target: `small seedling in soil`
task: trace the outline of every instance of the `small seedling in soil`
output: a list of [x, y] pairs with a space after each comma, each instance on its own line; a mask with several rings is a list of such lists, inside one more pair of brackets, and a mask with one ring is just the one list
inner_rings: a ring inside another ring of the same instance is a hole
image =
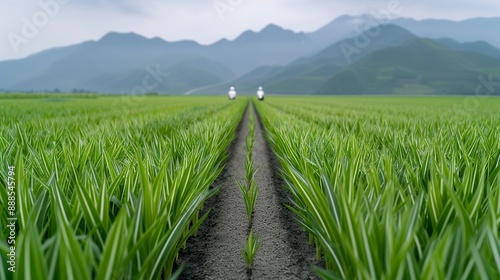
[[253, 212], [255, 204], [258, 194], [258, 189], [257, 185], [253, 179], [250, 184], [250, 186], [236, 182], [238, 186], [243, 194], [249, 225], [250, 226], [251, 225]]
[[247, 242], [246, 242], [245, 246], [245, 250], [240, 251], [244, 259], [247, 264], [247, 271], [251, 271], [253, 265], [253, 261], [256, 253], [258, 250], [261, 244], [258, 240], [258, 236], [257, 235], [253, 235], [253, 231], [250, 231]]
[[246, 155], [245, 168], [246, 173], [245, 180], [248, 186], [251, 182], [253, 180], [255, 175], [257, 172], [257, 171], [253, 166], [254, 161], [248, 154]]

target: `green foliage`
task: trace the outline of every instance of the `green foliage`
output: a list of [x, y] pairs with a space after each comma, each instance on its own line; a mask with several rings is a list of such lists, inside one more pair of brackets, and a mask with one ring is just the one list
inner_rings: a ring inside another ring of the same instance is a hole
[[238, 182], [237, 183], [238, 186], [242, 192], [245, 204], [249, 225], [253, 224], [252, 223], [253, 212], [255, 204], [258, 194], [258, 188], [255, 182], [255, 180], [251, 180], [250, 184], [248, 187], [247, 184], [242, 184]]
[[[17, 241], [17, 270], [15, 279], [131, 279], [166, 279], [179, 274], [173, 271], [177, 255], [208, 215], [198, 216], [205, 201], [219, 190], [210, 187], [223, 168], [227, 154], [227, 149], [235, 136], [235, 131], [246, 105], [245, 101], [228, 102], [225, 98], [215, 97], [192, 98], [186, 97], [142, 97], [138, 99], [126, 99], [133, 103], [115, 102], [123, 97], [68, 98], [61, 96], [65, 102], [46, 102], [38, 98], [3, 100], [0, 105], [0, 180], [4, 186], [9, 165], [16, 165], [18, 234]], [[6, 187], [0, 189], [0, 247], [2, 262], [0, 278], [6, 275], [5, 256], [6, 244], [7, 200]]]
[[315, 98], [284, 98], [270, 98], [256, 105], [265, 127], [268, 140], [281, 165], [282, 172], [294, 202], [288, 207], [294, 212], [316, 246], [318, 258], [324, 258], [326, 270], [317, 268], [318, 275], [326, 279], [500, 279], [500, 238], [499, 234], [500, 216], [500, 154], [499, 150], [500, 120], [500, 100], [493, 98], [477, 100], [479, 108], [470, 112], [461, 98]]
[[245, 244], [245, 249], [240, 251], [244, 259], [247, 264], [247, 269], [251, 269], [253, 265], [253, 261], [256, 254], [261, 244], [258, 239], [258, 236], [253, 234], [253, 231], [250, 231], [247, 241]]

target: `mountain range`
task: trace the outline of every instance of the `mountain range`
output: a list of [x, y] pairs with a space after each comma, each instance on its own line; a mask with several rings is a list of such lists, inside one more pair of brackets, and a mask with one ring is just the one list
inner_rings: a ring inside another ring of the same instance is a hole
[[0, 89], [11, 91], [70, 91], [77, 89], [108, 93], [134, 93], [138, 87], [153, 92], [176, 94], [211, 94], [225, 92], [232, 84], [241, 92], [253, 92], [259, 86], [263, 86], [268, 93], [287, 94], [473, 94], [478, 82], [478, 76], [500, 75], [500, 39], [493, 35], [495, 26], [500, 26], [500, 18], [482, 18], [463, 21], [395, 19], [389, 24], [374, 26], [370, 22], [374, 19], [365, 15], [355, 17], [347, 16], [339, 17], [317, 31], [308, 33], [291, 31], [272, 24], [259, 31], [246, 31], [234, 40], [223, 39], [210, 45], [201, 45], [194, 41], [169, 42], [159, 38], [148, 38], [132, 33], [109, 33], [97, 41], [88, 41], [72, 46], [49, 49], [22, 59], [0, 62]]

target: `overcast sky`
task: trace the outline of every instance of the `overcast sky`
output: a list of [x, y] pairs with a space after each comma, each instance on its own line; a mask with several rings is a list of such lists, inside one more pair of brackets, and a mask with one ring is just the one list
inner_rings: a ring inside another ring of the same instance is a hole
[[386, 9], [389, 2], [398, 1], [403, 8], [399, 16], [418, 19], [433, 18], [460, 20], [475, 17], [491, 17], [500, 15], [500, 0], [494, 0], [344, 0], [0, 0], [0, 60], [24, 57], [32, 53], [52, 47], [69, 45], [84, 41], [98, 39], [110, 31], [128, 32], [132, 31], [148, 37], [160, 37], [168, 41], [174, 41], [184, 39], [192, 39], [204, 44], [209, 44], [222, 38], [234, 39], [242, 32], [249, 29], [258, 31], [271, 22], [295, 31], [313, 31], [321, 27], [340, 15], [358, 15], [369, 11]]

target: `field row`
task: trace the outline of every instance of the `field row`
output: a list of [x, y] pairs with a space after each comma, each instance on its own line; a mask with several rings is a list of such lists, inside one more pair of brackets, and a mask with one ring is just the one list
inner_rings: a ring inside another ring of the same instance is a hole
[[[262, 121], [268, 143], [279, 161], [283, 178], [293, 199], [290, 206], [315, 246], [318, 260], [324, 259], [326, 267], [314, 269], [325, 279], [500, 279], [500, 99], [478, 99], [475, 107], [465, 107], [463, 98], [267, 97], [265, 102], [254, 102], [259, 116], [251, 117], [249, 136], [246, 140], [245, 180], [240, 185], [250, 226], [258, 190], [254, 179], [253, 150], [255, 122]], [[217, 193], [218, 188], [210, 188], [226, 163], [228, 150], [248, 102], [245, 97], [232, 101], [219, 97], [106, 97], [74, 95], [0, 99], [0, 238], [0, 279], [10, 279], [8, 257], [12, 245], [16, 246], [15, 279], [167, 279], [182, 270], [175, 263], [179, 252], [209, 214], [201, 211], [206, 200]], [[250, 267], [259, 241], [249, 237], [244, 256]], [[12, 233], [17, 243], [10, 244]], [[15, 217], [14, 231], [10, 226]]]
[[[0, 148], [1, 176], [2, 185], [7, 182], [9, 166], [15, 165], [16, 209], [17, 213], [16, 266], [16, 279], [149, 279], [168, 278], [172, 275], [177, 255], [189, 236], [193, 235], [206, 216], [198, 217], [204, 201], [218, 191], [209, 187], [224, 167], [228, 149], [247, 102], [243, 100], [221, 103], [219, 98], [160, 98], [150, 97], [135, 103], [116, 102], [117, 98], [101, 98], [61, 99], [47, 98], [27, 100], [2, 100], [0, 107]], [[10, 233], [8, 227], [8, 188], [0, 187], [0, 250], [2, 258], [0, 266], [0, 279], [7, 277], [6, 258], [10, 245], [6, 243]]]
[[326, 270], [317, 268], [317, 272], [325, 278], [362, 279], [500, 279], [500, 117], [498, 100], [482, 101], [482, 108], [470, 115], [458, 113], [453, 109], [462, 99], [358, 98], [303, 98], [270, 99], [256, 105], [265, 127], [270, 144], [281, 164], [283, 175], [293, 196], [293, 210], [317, 247], [317, 258], [325, 257]]

